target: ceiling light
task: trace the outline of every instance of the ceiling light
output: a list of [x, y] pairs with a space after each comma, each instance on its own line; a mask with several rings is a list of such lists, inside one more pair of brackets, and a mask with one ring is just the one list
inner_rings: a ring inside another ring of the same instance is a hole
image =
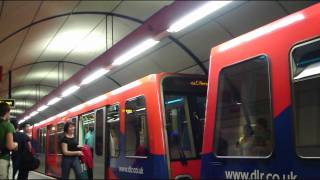
[[63, 92], [61, 96], [64, 97], [68, 96], [73, 93], [77, 91], [80, 87], [75, 85], [74, 85], [70, 87]]
[[79, 111], [85, 107], [85, 105], [83, 104], [81, 104], [69, 110], [72, 112], [76, 112]]
[[142, 83], [142, 82], [138, 80], [123, 86], [117, 89], [112, 91], [111, 94], [114, 95], [121, 93], [137, 86], [141, 85]]
[[40, 112], [37, 111], [35, 111], [31, 113], [30, 116], [32, 117], [38, 114]]
[[40, 107], [36, 110], [39, 112], [40, 112], [48, 108], [50, 106], [44, 105]]
[[85, 85], [90, 83], [94, 81], [104, 75], [108, 73], [111, 70], [109, 70], [102, 68], [98, 70], [93, 73], [84, 79], [81, 83], [81, 85]]
[[68, 113], [68, 111], [65, 111], [57, 115], [58, 118], [59, 116], [60, 118], [66, 116]]
[[47, 105], [49, 106], [54, 104], [60, 101], [62, 99], [60, 98], [57, 97], [53, 98], [53, 99], [49, 101]]
[[87, 104], [92, 105], [96, 104], [106, 99], [107, 99], [107, 95], [102, 95], [100, 96], [99, 96], [86, 102]]
[[139, 44], [138, 45], [127, 52], [113, 61], [112, 65], [116, 65], [114, 66], [120, 65], [128, 61], [138, 55], [152, 47], [158, 43], [160, 42], [150, 38], [146, 40]]
[[200, 7], [183, 17], [171, 25], [167, 31], [172, 33], [177, 32], [183, 29], [199, 20], [212, 13], [223, 7], [228, 4], [232, 2], [233, 1], [211, 1], [206, 3]]

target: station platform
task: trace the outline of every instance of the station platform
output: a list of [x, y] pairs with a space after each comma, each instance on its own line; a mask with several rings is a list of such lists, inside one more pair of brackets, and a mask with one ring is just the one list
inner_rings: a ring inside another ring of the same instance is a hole
[[34, 171], [30, 171], [29, 174], [28, 179], [55, 179], [55, 178], [48, 176], [45, 175]]

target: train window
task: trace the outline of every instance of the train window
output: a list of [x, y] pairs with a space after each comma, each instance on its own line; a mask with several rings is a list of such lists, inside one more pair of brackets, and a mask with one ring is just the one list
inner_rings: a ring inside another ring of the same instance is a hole
[[219, 77], [219, 83], [218, 88], [215, 133], [215, 155], [220, 156], [245, 157], [268, 157], [272, 152], [272, 136], [271, 132], [272, 128], [272, 119], [270, 86], [268, 61], [266, 56], [259, 56], [249, 60], [230, 66], [221, 70]]
[[200, 77], [170, 76], [163, 79], [163, 86], [164, 102], [166, 122], [166, 127], [170, 157], [171, 160], [178, 160], [183, 161], [187, 159], [198, 158], [200, 157], [203, 135], [203, 131], [205, 115], [206, 96], [207, 86], [207, 79]]
[[118, 157], [120, 153], [120, 127], [119, 110], [119, 106], [117, 103], [116, 105], [112, 105], [107, 107], [107, 123], [109, 124], [110, 132], [109, 152], [111, 157]]
[[41, 134], [40, 149], [40, 153], [45, 153], [45, 150], [46, 146], [45, 148], [46, 144], [46, 128], [42, 128], [41, 130]]
[[144, 96], [140, 96], [126, 101], [125, 108], [125, 135], [126, 141], [125, 152], [126, 156], [133, 157], [141, 156], [144, 157], [148, 155], [148, 141], [147, 122], [146, 107], [145, 98]]
[[101, 156], [103, 155], [103, 129], [104, 117], [104, 113], [103, 109], [100, 109], [96, 111], [96, 127], [97, 127], [95, 131], [96, 132], [95, 137], [95, 149], [96, 155]]
[[55, 143], [55, 138], [56, 126], [54, 125], [50, 125], [48, 128], [49, 135], [48, 144], [49, 152], [47, 153], [51, 154], [55, 154], [56, 153], [55, 149], [56, 141]]
[[63, 122], [57, 125], [57, 129], [58, 141], [56, 141], [56, 147], [58, 147], [58, 154], [62, 154], [62, 149], [60, 145], [60, 143], [64, 135], [64, 127], [65, 123]]
[[320, 124], [320, 77], [319, 69], [320, 67], [320, 39], [316, 39], [305, 43], [301, 44], [294, 48], [293, 49], [291, 55], [292, 61], [291, 65], [293, 84], [292, 82], [293, 94], [293, 104], [295, 124], [295, 142], [297, 155], [301, 157], [320, 157], [320, 130], [319, 132]]

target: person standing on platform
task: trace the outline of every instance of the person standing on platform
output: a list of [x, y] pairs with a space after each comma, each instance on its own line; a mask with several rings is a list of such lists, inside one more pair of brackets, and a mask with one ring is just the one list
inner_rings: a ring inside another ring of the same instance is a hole
[[61, 179], [69, 179], [69, 175], [71, 168], [75, 171], [76, 179], [80, 179], [81, 177], [81, 171], [82, 171], [80, 162], [79, 157], [84, 155], [83, 154], [81, 150], [84, 147], [82, 147], [78, 144], [76, 139], [74, 135], [75, 129], [75, 125], [71, 122], [66, 122], [65, 126], [64, 127], [64, 135], [62, 139], [60, 144], [61, 146], [63, 156], [62, 157], [62, 166], [61, 164], [62, 175]]
[[86, 134], [85, 137], [85, 145], [86, 143], [89, 147], [91, 151], [92, 156], [93, 156], [93, 152], [94, 136], [94, 129], [93, 125], [91, 125], [89, 126], [89, 130]]
[[10, 115], [10, 106], [6, 103], [0, 103], [0, 179], [8, 179], [9, 170], [10, 158], [10, 151], [14, 150], [18, 148], [18, 143], [14, 142], [13, 138], [13, 134], [15, 130], [13, 126], [9, 121]]
[[13, 125], [16, 131], [13, 135], [14, 141], [18, 143], [18, 150], [12, 152], [12, 158], [13, 166], [12, 179], [15, 179], [15, 176], [18, 171], [18, 180], [23, 179], [28, 179], [28, 176], [29, 172], [25, 166], [22, 162], [24, 157], [22, 156], [26, 153], [23, 153], [27, 151], [31, 152], [31, 143], [29, 138], [25, 133], [19, 132], [18, 124], [16, 120], [12, 120], [11, 122]]

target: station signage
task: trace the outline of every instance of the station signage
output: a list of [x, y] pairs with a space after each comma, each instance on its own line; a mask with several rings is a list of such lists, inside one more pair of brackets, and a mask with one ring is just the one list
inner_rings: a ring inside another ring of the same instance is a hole
[[13, 99], [0, 99], [0, 103], [5, 102], [6, 103], [11, 107], [15, 107], [15, 100]]

